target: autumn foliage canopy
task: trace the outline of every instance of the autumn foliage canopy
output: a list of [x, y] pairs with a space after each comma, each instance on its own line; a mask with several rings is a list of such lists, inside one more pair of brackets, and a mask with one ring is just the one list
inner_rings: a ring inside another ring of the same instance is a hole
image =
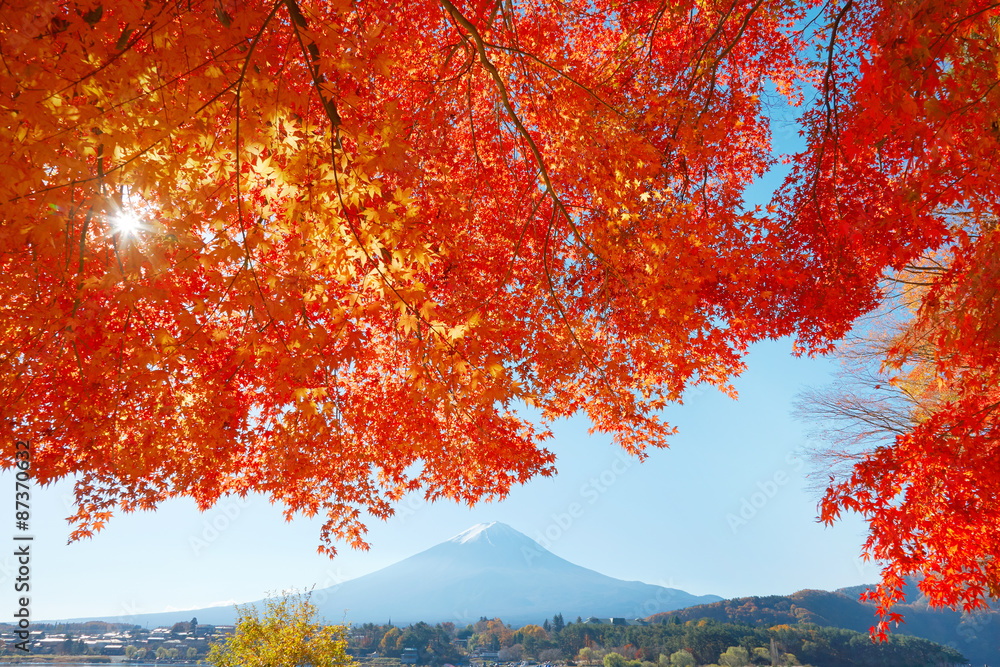
[[[513, 484], [554, 472], [547, 423], [580, 412], [632, 454], [665, 445], [672, 430], [658, 411], [697, 382], [728, 389], [750, 342], [793, 334], [801, 351], [825, 352], [882, 298], [883, 279], [934, 256], [940, 261], [914, 302], [909, 332], [894, 340], [886, 362], [898, 383], [919, 375], [934, 392], [933, 409], [891, 445], [869, 453], [825, 497], [823, 519], [858, 510], [872, 526], [867, 552], [887, 563], [879, 601], [890, 607], [904, 574], [918, 574], [935, 602], [972, 608], [1000, 581], [1000, 451], [997, 447], [998, 277], [997, 191], [1000, 138], [1000, 10], [984, 0], [835, 1], [757, 0], [410, 0], [197, 0], [140, 2], [15, 0], [0, 7], [0, 221], [0, 404], [5, 448], [17, 437], [32, 439], [37, 479], [77, 478], [77, 538], [100, 528], [116, 509], [152, 508], [168, 497], [189, 496], [206, 508], [226, 494], [265, 493], [292, 513], [324, 514], [323, 545], [337, 537], [363, 547], [364, 512], [383, 517], [407, 491], [470, 502], [505, 495]], [[776, 164], [771, 133], [797, 116], [805, 139], [786, 181], [767, 206], [747, 205], [744, 190]]]

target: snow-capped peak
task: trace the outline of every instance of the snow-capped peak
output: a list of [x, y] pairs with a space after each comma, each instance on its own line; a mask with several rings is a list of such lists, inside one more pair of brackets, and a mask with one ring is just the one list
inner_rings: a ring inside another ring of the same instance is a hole
[[478, 541], [482, 539], [489, 541], [488, 529], [498, 524], [496, 522], [477, 524], [457, 535], [448, 541], [461, 544]]

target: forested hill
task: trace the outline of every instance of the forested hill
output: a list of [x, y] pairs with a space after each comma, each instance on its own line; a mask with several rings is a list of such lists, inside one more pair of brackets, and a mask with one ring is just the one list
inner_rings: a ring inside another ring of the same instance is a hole
[[[805, 590], [786, 596], [773, 596], [736, 598], [655, 615], [649, 618], [654, 621], [670, 620], [675, 617], [682, 621], [708, 618], [724, 623], [736, 623], [768, 627], [778, 625], [811, 624], [836, 627], [865, 632], [875, 623], [875, 606], [858, 602], [858, 596], [866, 588], [862, 586], [835, 592]], [[894, 633], [925, 638], [957, 649], [973, 664], [1000, 664], [1000, 647], [997, 642], [1000, 632], [1000, 613], [996, 604], [991, 611], [983, 611], [971, 616], [954, 611], [932, 609], [920, 598], [898, 606], [895, 610], [903, 615], [905, 623], [894, 629]]]

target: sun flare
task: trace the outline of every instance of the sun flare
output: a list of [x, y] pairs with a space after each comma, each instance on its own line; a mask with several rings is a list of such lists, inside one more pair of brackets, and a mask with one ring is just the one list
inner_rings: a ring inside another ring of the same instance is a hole
[[128, 211], [122, 211], [114, 217], [113, 222], [116, 231], [124, 235], [135, 236], [143, 227], [141, 220], [134, 212]]

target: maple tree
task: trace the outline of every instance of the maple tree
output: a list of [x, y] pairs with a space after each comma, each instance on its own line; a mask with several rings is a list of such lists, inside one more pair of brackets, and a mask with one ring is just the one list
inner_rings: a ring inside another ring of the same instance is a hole
[[[878, 602], [885, 621], [900, 620], [887, 609], [911, 595], [904, 590], [914, 575], [922, 575], [921, 590], [933, 601], [971, 611], [987, 596], [1000, 597], [1000, 574], [993, 563], [997, 534], [997, 479], [990, 473], [996, 468], [996, 410], [999, 405], [994, 350], [985, 358], [977, 357], [975, 349], [996, 325], [994, 315], [978, 304], [983, 288], [993, 291], [990, 266], [978, 265], [978, 257], [961, 269], [951, 264], [952, 248], [943, 254], [924, 257], [889, 278], [896, 292], [881, 313], [869, 323], [866, 335], [851, 341], [844, 351], [847, 363], [836, 386], [802, 396], [799, 412], [815, 423], [824, 446], [818, 453], [818, 462], [831, 473], [822, 508], [830, 521], [843, 509], [855, 510], [870, 518], [871, 531], [865, 546], [867, 553], [885, 563], [882, 586], [866, 596]], [[974, 328], [962, 329], [972, 319]]]
[[762, 100], [767, 80], [785, 85], [806, 71], [786, 30], [802, 15], [780, 3], [731, 7], [631, 6], [609, 14], [586, 3], [467, 6], [288, 2], [151, 4], [147, 7], [38, 3], [6, 6], [4, 94], [15, 102], [6, 113], [3, 200], [4, 420], [37, 439], [34, 467], [41, 481], [78, 474], [79, 537], [100, 526], [115, 508], [149, 507], [169, 496], [188, 495], [206, 507], [224, 493], [264, 492], [293, 512], [327, 513], [324, 534], [362, 543], [359, 508], [383, 517], [407, 490], [464, 500], [504, 495], [511, 484], [552, 471], [553, 456], [541, 446], [549, 432], [514, 413], [515, 404], [536, 406], [546, 422], [581, 410], [631, 452], [663, 443], [671, 430], [655, 413], [693, 381], [726, 384], [749, 341], [792, 327], [752, 308], [762, 262], [782, 260], [754, 212], [740, 210], [740, 192], [772, 162]]
[[866, 597], [877, 602], [882, 619], [872, 631], [880, 638], [901, 617], [890, 608], [903, 598], [906, 578], [915, 575], [929, 602], [971, 611], [1000, 591], [1000, 505], [1000, 451], [997, 447], [998, 369], [996, 290], [997, 201], [995, 191], [1000, 109], [1000, 28], [996, 7], [986, 3], [906, 3], [890, 6], [847, 2], [828, 13], [831, 37], [820, 100], [807, 114], [809, 149], [797, 157], [784, 205], [792, 236], [811, 251], [812, 275], [827, 283], [815, 292], [830, 305], [879, 295], [873, 288], [887, 271], [892, 282], [908, 287], [893, 304], [912, 313], [894, 322], [875, 349], [880, 358], [872, 384], [881, 395], [842, 396], [828, 407], [849, 419], [842, 444], [858, 439], [871, 445], [855, 452], [848, 476], [832, 480], [821, 505], [821, 518], [830, 523], [846, 510], [859, 512], [870, 525], [864, 553], [883, 564], [881, 584]]
[[[0, 356], [3, 360], [0, 419], [6, 432], [34, 441], [33, 472], [41, 482], [76, 477], [76, 538], [100, 529], [116, 509], [152, 508], [168, 497], [189, 496], [205, 509], [226, 494], [264, 493], [292, 514], [325, 515], [321, 548], [332, 552], [335, 537], [364, 547], [363, 511], [382, 518], [407, 491], [468, 502], [504, 496], [513, 484], [554, 472], [554, 457], [544, 446], [550, 422], [579, 412], [633, 455], [666, 443], [672, 429], [657, 412], [697, 382], [729, 387], [749, 343], [793, 333], [803, 351], [824, 352], [881, 299], [880, 278], [936, 248], [949, 247], [949, 270], [920, 303], [918, 329], [939, 332], [934, 367], [954, 395], [896, 445], [861, 463], [851, 485], [832, 489], [822, 516], [831, 520], [843, 507], [863, 512], [874, 527], [868, 550], [904, 571], [921, 571], [935, 600], [976, 606], [997, 554], [995, 513], [948, 538], [932, 526], [948, 508], [927, 500], [912, 506], [914, 523], [888, 521], [911, 478], [895, 476], [904, 460], [929, 471], [975, 449], [977, 475], [943, 480], [973, 494], [990, 489], [991, 436], [996, 316], [991, 315], [997, 138], [997, 8], [984, 1], [883, 3], [870, 1], [700, 0], [678, 1], [438, 0], [397, 4], [366, 0], [150, 0], [145, 3], [19, 0], [0, 7], [3, 177], [0, 187]], [[813, 97], [802, 118], [808, 144], [770, 207], [746, 206], [744, 189], [775, 163], [769, 135], [772, 109], [804, 100]], [[961, 448], [940, 441], [945, 424], [962, 424]], [[914, 348], [903, 339], [890, 357], [904, 368]], [[952, 545], [973, 538], [976, 549], [955, 556]], [[540, 424], [516, 413], [524, 405], [538, 409]]]

